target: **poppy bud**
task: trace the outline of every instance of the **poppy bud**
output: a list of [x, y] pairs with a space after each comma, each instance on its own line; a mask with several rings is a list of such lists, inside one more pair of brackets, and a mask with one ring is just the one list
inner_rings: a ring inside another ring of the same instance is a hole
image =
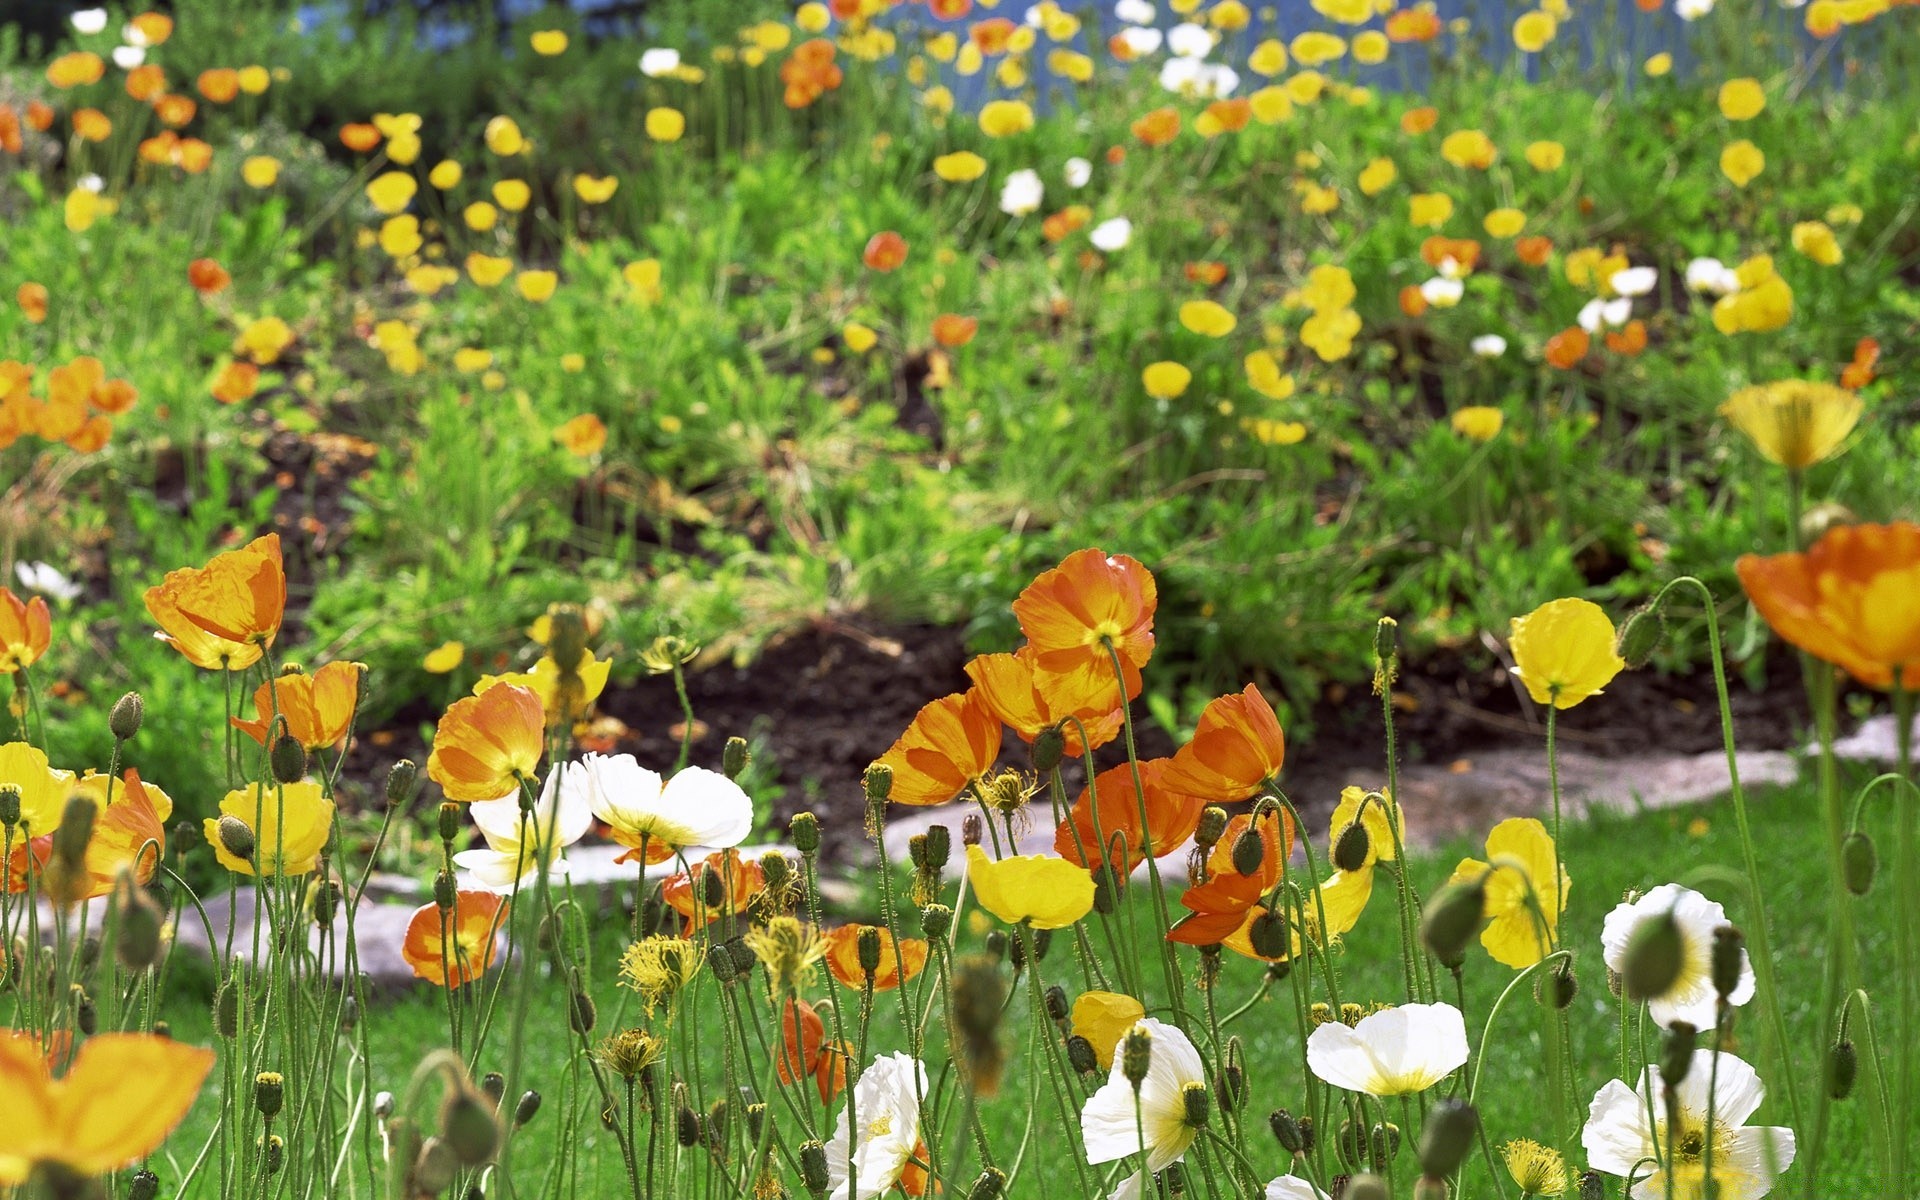
[[142, 1168], [132, 1176], [129, 1183], [128, 1200], [155, 1200], [158, 1194], [160, 1181], [158, 1176], [150, 1170]]
[[259, 1143], [263, 1153], [263, 1165], [265, 1173], [270, 1176], [278, 1173], [284, 1165], [285, 1149], [284, 1140], [279, 1134], [267, 1134]]
[[548, 610], [549, 626], [548, 651], [555, 663], [576, 673], [581, 659], [586, 652], [587, 628], [584, 613], [579, 606], [571, 604], [555, 604]]
[[879, 928], [874, 926], [861, 926], [856, 937], [857, 962], [864, 976], [871, 981], [880, 970], [882, 948]]
[[946, 905], [934, 904], [923, 909], [921, 913], [922, 931], [929, 940], [937, 942], [943, 940], [950, 930], [954, 911]]
[[641, 930], [643, 937], [650, 937], [659, 932], [665, 913], [665, 904], [657, 892], [649, 895], [640, 903]]
[[766, 1104], [761, 1102], [754, 1102], [746, 1105], [746, 1131], [750, 1142], [757, 1144], [762, 1136], [762, 1130], [767, 1110]]
[[817, 816], [810, 811], [803, 811], [795, 814], [789, 824], [789, 839], [802, 855], [811, 856], [820, 849], [820, 834]]
[[1215, 1080], [1215, 1098], [1223, 1115], [1229, 1115], [1238, 1110], [1245, 1098], [1245, 1076], [1243, 1068], [1237, 1063], [1229, 1062], [1217, 1072]]
[[[996, 929], [989, 932], [984, 939], [985, 948], [997, 958], [1008, 958], [1010, 949], [1014, 955], [1022, 955], [1023, 951], [1018, 948], [1018, 944], [1009, 939], [1005, 931]], [[1016, 968], [1020, 967], [1020, 962], [1017, 958], [1014, 964]]]
[[1397, 657], [1397, 621], [1391, 617], [1381, 617], [1376, 625], [1373, 646], [1373, 652], [1377, 661], [1388, 662]]
[[884, 805], [890, 795], [893, 782], [892, 768], [881, 763], [874, 763], [867, 768], [864, 777], [864, 785], [866, 797], [870, 805]]
[[1284, 915], [1274, 911], [1266, 910], [1255, 916], [1248, 926], [1248, 938], [1250, 946], [1256, 954], [1265, 959], [1284, 959], [1290, 954], [1289, 924]]
[[1658, 602], [1639, 608], [1629, 615], [1620, 627], [1616, 641], [1616, 653], [1631, 670], [1644, 667], [1665, 636], [1664, 614]]
[[757, 962], [756, 956], [746, 943], [743, 937], [737, 937], [727, 942], [726, 947], [733, 959], [736, 977], [744, 977], [750, 975]]
[[274, 780], [282, 784], [298, 783], [306, 776], [308, 764], [306, 750], [296, 738], [283, 732], [272, 744], [269, 754], [269, 760]]
[[1053, 930], [1043, 929], [1031, 931], [1032, 960], [1037, 963], [1044, 961], [1049, 951], [1053, 934]]
[[269, 1122], [282, 1110], [284, 1098], [284, 1077], [278, 1072], [260, 1072], [255, 1076], [253, 1097], [256, 1110]]
[[1858, 1057], [1855, 1045], [1851, 1040], [1843, 1038], [1830, 1048], [1825, 1065], [1826, 1084], [1829, 1097], [1836, 1101], [1846, 1099], [1850, 1094], [1856, 1079], [1858, 1067]]
[[916, 834], [909, 838], [908, 847], [910, 861], [917, 871], [925, 872], [926, 868], [926, 838], [925, 833]]
[[237, 979], [230, 976], [217, 990], [213, 1005], [215, 1029], [219, 1036], [230, 1039], [237, 1037], [239, 1022], [239, 989]]
[[751, 762], [751, 756], [748, 744], [744, 738], [734, 736], [728, 738], [723, 748], [722, 759], [722, 773], [730, 780], [737, 781], [744, 774]]
[[377, 1119], [384, 1122], [393, 1116], [395, 1108], [395, 1099], [391, 1091], [381, 1091], [376, 1094], [373, 1107], [374, 1114]]
[[493, 1108], [478, 1095], [462, 1087], [450, 1096], [440, 1115], [440, 1133], [461, 1164], [470, 1167], [480, 1166], [491, 1160], [500, 1144], [500, 1132]]
[[506, 1090], [506, 1082], [504, 1074], [495, 1071], [486, 1073], [482, 1078], [480, 1084], [481, 1090], [491, 1101], [496, 1112]]
[[1090, 1074], [1098, 1069], [1098, 1059], [1090, 1041], [1083, 1036], [1075, 1034], [1069, 1037], [1066, 1044], [1068, 1062], [1075, 1072], [1082, 1075]]
[[417, 777], [418, 769], [413, 760], [403, 758], [392, 765], [387, 776], [384, 795], [388, 807], [395, 808], [405, 805], [411, 798]]
[[1056, 984], [1047, 986], [1043, 994], [1045, 1010], [1049, 1019], [1058, 1022], [1068, 1020], [1069, 1006], [1064, 988]]
[[1685, 949], [1683, 935], [1672, 912], [1663, 912], [1642, 921], [1633, 931], [1626, 946], [1621, 974], [1627, 997], [1635, 1001], [1648, 1000], [1662, 995], [1671, 988], [1683, 969]]
[[700, 874], [701, 901], [708, 910], [716, 910], [720, 908], [727, 895], [726, 885], [719, 871], [714, 868], [711, 863], [703, 864]]
[[15, 784], [0, 785], [0, 827], [11, 829], [19, 824], [22, 813], [22, 793]]
[[950, 859], [951, 845], [951, 832], [945, 824], [932, 824], [923, 834], [927, 870], [935, 872], [941, 870]]
[[735, 960], [725, 944], [714, 944], [709, 947], [707, 954], [708, 966], [717, 981], [724, 984], [732, 982], [736, 976]]
[[459, 1159], [445, 1140], [431, 1136], [423, 1143], [410, 1172], [412, 1187], [418, 1193], [431, 1196], [439, 1194], [452, 1184], [460, 1165]]
[[1123, 1075], [1137, 1092], [1147, 1075], [1152, 1055], [1151, 1035], [1144, 1028], [1136, 1027], [1128, 1031], [1123, 1041], [1122, 1052]]
[[1745, 959], [1744, 936], [1737, 927], [1726, 925], [1715, 929], [1711, 951], [1711, 979], [1717, 995], [1723, 1001], [1730, 999], [1739, 984]]
[[84, 866], [86, 847], [92, 836], [98, 807], [91, 798], [76, 793], [67, 800], [60, 822], [53, 835], [52, 852], [54, 856], [77, 871]]
[[1205, 1084], [1197, 1081], [1184, 1084], [1181, 1090], [1185, 1124], [1191, 1128], [1202, 1128], [1208, 1124], [1211, 1113], [1211, 1102], [1208, 1088]]
[[761, 856], [759, 862], [765, 877], [768, 890], [777, 894], [784, 893], [792, 877], [792, 864], [788, 857], [779, 851], [771, 850]]
[[1104, 863], [1091, 872], [1095, 888], [1092, 906], [1095, 912], [1104, 915], [1112, 914], [1117, 907], [1118, 893], [1118, 884], [1115, 873]]
[[91, 996], [81, 984], [74, 984], [69, 987], [74, 1006], [76, 1026], [83, 1035], [91, 1036], [97, 1031], [98, 1021], [97, 1009]]
[[244, 822], [233, 815], [222, 815], [216, 824], [216, 833], [222, 847], [233, 857], [243, 860], [251, 860], [256, 846], [254, 831]]
[[1317, 1137], [1315, 1121], [1309, 1116], [1303, 1116], [1296, 1119], [1304, 1153], [1312, 1154], [1317, 1146]]
[[1415, 1181], [1412, 1200], [1448, 1200], [1449, 1192], [1446, 1182], [1442, 1179], [1423, 1176]]
[[1305, 1143], [1299, 1124], [1286, 1108], [1278, 1108], [1271, 1112], [1268, 1119], [1270, 1131], [1283, 1150], [1290, 1156], [1297, 1156], [1305, 1150]]
[[136, 736], [143, 722], [144, 708], [143, 698], [138, 692], [129, 691], [117, 700], [110, 711], [108, 725], [115, 740], [124, 742]]
[[1484, 879], [1445, 885], [1427, 902], [1421, 918], [1420, 932], [1423, 943], [1441, 964], [1451, 970], [1457, 968], [1464, 961], [1466, 946], [1479, 926], [1484, 909], [1485, 897]]
[[1043, 775], [1051, 772], [1058, 767], [1065, 755], [1065, 736], [1057, 725], [1044, 729], [1035, 737], [1030, 749], [1031, 762], [1036, 772]]
[[123, 893], [115, 946], [116, 956], [123, 967], [131, 972], [137, 972], [153, 965], [159, 957], [161, 937], [161, 913], [140, 889], [129, 887]]
[[676, 1109], [676, 1139], [682, 1147], [690, 1148], [699, 1144], [701, 1136], [701, 1115], [689, 1107], [682, 1105]]
[[1599, 1171], [1589, 1169], [1580, 1175], [1578, 1181], [1578, 1200], [1605, 1200], [1605, 1180]]
[[1357, 820], [1346, 826], [1335, 841], [1332, 854], [1335, 867], [1344, 872], [1356, 872], [1364, 868], [1368, 852], [1371, 848], [1369, 835], [1363, 823]]
[[1676, 1088], [1686, 1077], [1690, 1069], [1698, 1037], [1698, 1028], [1687, 1022], [1677, 1021], [1668, 1026], [1662, 1043], [1660, 1067], [1663, 1086], [1667, 1088]]
[[1389, 1200], [1390, 1193], [1384, 1181], [1378, 1176], [1371, 1174], [1360, 1174], [1350, 1178], [1341, 1200]]
[[967, 1195], [967, 1200], [998, 1200], [1004, 1193], [1006, 1178], [1005, 1172], [993, 1167], [988, 1167], [976, 1178]]
[[962, 832], [963, 844], [969, 846], [981, 844], [983, 833], [983, 823], [980, 814], [976, 812], [968, 812], [962, 818]]
[[1235, 871], [1244, 876], [1251, 876], [1259, 873], [1265, 854], [1265, 845], [1255, 828], [1251, 825], [1235, 839], [1230, 851], [1231, 861]]
[[809, 1191], [817, 1196], [825, 1193], [830, 1183], [825, 1146], [817, 1140], [809, 1140], [802, 1144], [799, 1151], [799, 1159], [801, 1182]]
[[1841, 849], [1843, 876], [1847, 889], [1856, 896], [1864, 896], [1870, 891], [1877, 871], [1877, 856], [1874, 843], [1864, 831], [1855, 830], [1848, 833], [1843, 841]]
[[1419, 1162], [1424, 1174], [1431, 1178], [1442, 1179], [1453, 1175], [1471, 1152], [1475, 1144], [1480, 1125], [1478, 1113], [1472, 1105], [1458, 1100], [1442, 1100], [1430, 1111], [1422, 1128], [1418, 1149]]
[[452, 911], [457, 905], [457, 886], [455, 876], [450, 870], [443, 869], [436, 873], [433, 885], [433, 894], [436, 906], [443, 912]]
[[1578, 984], [1570, 961], [1563, 959], [1558, 962], [1548, 971], [1536, 977], [1535, 994], [1538, 1004], [1557, 1010], [1566, 1010], [1577, 996]]
[[597, 1009], [593, 1000], [584, 990], [573, 992], [571, 1001], [570, 1016], [570, 1024], [575, 1031], [584, 1035], [591, 1032], [597, 1022]]

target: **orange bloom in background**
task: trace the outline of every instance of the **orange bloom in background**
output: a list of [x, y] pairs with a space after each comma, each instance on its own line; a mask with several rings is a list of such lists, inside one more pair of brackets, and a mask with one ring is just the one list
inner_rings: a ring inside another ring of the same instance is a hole
[[130, 98], [142, 103], [150, 103], [166, 91], [167, 82], [164, 70], [156, 64], [144, 64], [129, 71], [126, 76], [125, 89]]
[[906, 730], [876, 762], [893, 770], [890, 802], [919, 806], [946, 804], [962, 794], [991, 769], [1000, 754], [1001, 722], [985, 707], [975, 689], [934, 700], [920, 709]]
[[1863, 337], [1856, 344], [1851, 362], [1841, 371], [1840, 386], [1848, 390], [1857, 391], [1871, 384], [1875, 378], [1875, 371], [1881, 351], [1878, 341], [1871, 337]]
[[26, 122], [28, 127], [40, 132], [49, 131], [57, 115], [52, 107], [38, 100], [32, 100], [26, 106]]
[[20, 285], [16, 292], [16, 301], [25, 319], [31, 324], [40, 324], [46, 320], [50, 299], [49, 291], [43, 284], [29, 281]]
[[[1401, 116], [1400, 125], [1402, 132], [1410, 136], [1418, 136], [1430, 131], [1437, 122], [1439, 114], [1437, 108], [1429, 106], [1412, 108]], [[1390, 20], [1389, 29], [1393, 26]]]
[[1572, 368], [1579, 364], [1588, 352], [1591, 342], [1589, 334], [1582, 328], [1571, 327], [1549, 337], [1545, 347], [1545, 358], [1550, 365], [1563, 370]]
[[1431, 40], [1441, 34], [1442, 24], [1436, 12], [1429, 8], [1399, 9], [1389, 15], [1385, 25], [1386, 34], [1391, 42], [1399, 43], [1418, 42]]
[[23, 152], [24, 146], [19, 115], [11, 105], [0, 104], [0, 152], [17, 155]]
[[108, 896], [124, 871], [141, 887], [151, 880], [166, 849], [165, 822], [172, 814], [172, 801], [161, 790], [144, 786], [136, 770], [129, 768], [107, 803], [107, 777], [90, 774], [74, 785], [74, 792], [91, 796], [97, 805], [94, 828], [85, 851], [83, 878], [68, 881], [60, 880], [57, 861], [47, 862], [49, 890], [68, 902]]
[[250, 721], [232, 717], [232, 726], [262, 745], [266, 745], [275, 713], [286, 723], [287, 732], [309, 750], [336, 748], [347, 735], [358, 706], [360, 680], [367, 666], [356, 662], [342, 661], [327, 664], [311, 675], [296, 670], [282, 673], [274, 682], [260, 684], [253, 697], [258, 720]]
[[0, 1036], [0, 1094], [7, 1097], [7, 1120], [0, 1124], [0, 1185], [23, 1185], [39, 1164], [53, 1165], [86, 1179], [133, 1165], [158, 1148], [189, 1111], [215, 1061], [214, 1052], [156, 1034], [102, 1033], [85, 1039], [63, 1077], [56, 1079], [36, 1037]]
[[1424, 315], [1429, 306], [1425, 296], [1418, 285], [1409, 284], [1401, 288], [1398, 294], [1398, 305], [1405, 316], [1416, 319]]
[[1190, 914], [1177, 922], [1167, 935], [1169, 940], [1188, 945], [1209, 945], [1228, 941], [1251, 920], [1261, 897], [1278, 883], [1293, 847], [1295, 833], [1290, 817], [1281, 809], [1260, 818], [1257, 831], [1264, 847], [1259, 869], [1245, 876], [1233, 868], [1231, 849], [1242, 833], [1255, 826], [1255, 815], [1248, 813], [1233, 817], [1209, 856], [1207, 881], [1187, 889], [1180, 901]]
[[412, 914], [400, 952], [417, 977], [442, 987], [458, 987], [482, 977], [493, 964], [500, 930], [508, 921], [509, 905], [506, 898], [488, 890], [457, 890], [453, 909], [443, 911], [435, 902], [421, 906]]
[[864, 264], [870, 269], [884, 273], [893, 271], [904, 265], [908, 256], [908, 242], [897, 232], [889, 230], [875, 233], [866, 244], [862, 256]]
[[1805, 553], [1742, 556], [1735, 565], [1743, 587], [1757, 610], [1783, 639], [1819, 659], [1841, 667], [1869, 688], [1920, 690], [1920, 525], [1904, 522], [1884, 525], [1867, 524], [1834, 526]]
[[833, 42], [824, 38], [812, 38], [798, 45], [781, 64], [779, 76], [784, 86], [783, 103], [790, 108], [797, 109], [809, 106], [827, 91], [838, 89], [843, 80], [843, 71], [835, 62], [836, 50]]
[[[662, 886], [662, 899], [685, 919], [689, 933], [696, 932], [707, 924], [732, 914], [743, 914], [766, 889], [765, 872], [758, 862], [745, 859], [737, 849], [728, 849], [668, 878]], [[701, 902], [699, 888], [701, 876], [709, 867], [721, 875], [724, 896], [718, 906], [708, 907]]]
[[71, 119], [75, 136], [85, 141], [98, 143], [106, 140], [111, 134], [113, 126], [111, 120], [100, 110], [93, 108], [83, 108], [74, 112]]
[[230, 275], [217, 261], [209, 258], [198, 258], [189, 263], [188, 270], [188, 279], [192, 287], [198, 292], [204, 295], [210, 295], [224, 290], [230, 284]]
[[161, 584], [146, 590], [145, 605], [168, 642], [203, 669], [242, 670], [258, 661], [277, 636], [286, 601], [286, 586], [278, 534], [268, 534], [240, 549], [215, 556], [204, 568], [182, 568], [168, 573]]
[[1535, 267], [1544, 266], [1549, 259], [1553, 246], [1550, 238], [1539, 235], [1530, 235], [1516, 239], [1514, 246], [1516, 256], [1523, 264]]
[[[1151, 657], [1154, 644], [1152, 621], [1158, 598], [1154, 577], [1139, 561], [1125, 555], [1109, 556], [1094, 547], [1072, 552], [1060, 565], [1041, 573], [1014, 601], [1012, 608], [1028, 641], [1038, 689], [1050, 697], [1086, 697], [1103, 681], [1130, 701], [1141, 689], [1140, 671]], [[1119, 660], [1121, 679], [1115, 680], [1110, 644]]]
[[1246, 128], [1252, 117], [1252, 104], [1247, 98], [1233, 98], [1212, 101], [1204, 111], [1222, 132], [1238, 132]]
[[1205, 287], [1214, 287], [1224, 282], [1228, 274], [1228, 269], [1225, 263], [1214, 261], [1201, 261], [1184, 264], [1184, 275], [1188, 281]]
[[1150, 111], [1134, 121], [1131, 127], [1133, 135], [1143, 144], [1152, 147], [1164, 146], [1173, 141], [1180, 131], [1181, 119], [1178, 109], [1168, 106]]
[[846, 987], [857, 990], [863, 988], [867, 976], [859, 963], [858, 942], [863, 929], [875, 929], [880, 942], [879, 966], [874, 976], [875, 991], [891, 990], [912, 979], [925, 967], [930, 947], [924, 939], [900, 938], [897, 948], [892, 934], [886, 927], [851, 924], [837, 927], [826, 933], [826, 963], [832, 976]]
[[59, 56], [49, 63], [46, 74], [49, 83], [55, 88], [63, 90], [97, 83], [104, 75], [105, 64], [100, 56], [89, 51], [76, 51]]
[[1633, 319], [1619, 331], [1608, 331], [1604, 337], [1605, 344], [1611, 352], [1628, 357], [1636, 356], [1646, 348], [1648, 341], [1645, 323], [1639, 319]]
[[931, 330], [933, 338], [939, 345], [951, 349], [965, 346], [973, 340], [978, 328], [978, 318], [950, 313], [942, 313], [933, 320]]
[[[1140, 788], [1136, 790], [1131, 763], [1123, 763], [1097, 774], [1092, 788], [1084, 789], [1056, 830], [1055, 853], [1068, 861], [1095, 871], [1106, 861], [1108, 847], [1124, 848], [1124, 857], [1116, 859], [1116, 869], [1129, 872], [1145, 860], [1150, 837], [1152, 855], [1157, 858], [1176, 850], [1193, 835], [1207, 800], [1170, 789], [1169, 779], [1174, 760], [1162, 758], [1140, 763]], [[1147, 825], [1144, 831], [1140, 825], [1143, 799]], [[1098, 793], [1097, 809], [1092, 799]]]
[[202, 72], [196, 82], [196, 88], [205, 99], [216, 104], [225, 104], [235, 99], [239, 91], [239, 72], [231, 68], [214, 68]]
[[790, 1085], [813, 1074], [825, 1042], [825, 1028], [823, 1020], [810, 1002], [788, 996], [782, 1007], [780, 1018], [782, 1052], [776, 1065], [778, 1080], [783, 1085]]
[[604, 448], [609, 434], [606, 425], [596, 414], [586, 413], [576, 416], [556, 427], [553, 432], [554, 441], [569, 453], [579, 458], [589, 458], [600, 453]]
[[380, 144], [382, 136], [377, 126], [366, 123], [350, 123], [340, 128], [339, 139], [344, 147], [358, 153], [365, 153], [372, 150]]
[[1429, 265], [1439, 269], [1447, 259], [1451, 259], [1464, 271], [1471, 272], [1478, 264], [1482, 248], [1478, 241], [1470, 238], [1455, 238], [1435, 234], [1424, 239], [1421, 248], [1421, 258]]
[[198, 105], [190, 97], [176, 94], [167, 94], [159, 97], [153, 102], [154, 112], [162, 124], [176, 129], [183, 127], [192, 121], [197, 111]]
[[969, 661], [964, 669], [974, 685], [970, 692], [992, 717], [1012, 728], [1022, 740], [1031, 743], [1045, 730], [1058, 728], [1063, 738], [1065, 755], [1078, 758], [1082, 751], [1080, 727], [1095, 747], [1107, 744], [1120, 732], [1123, 714], [1115, 704], [1111, 684], [1099, 683], [1082, 696], [1071, 696], [1065, 688], [1055, 688], [1051, 697], [1039, 689], [1030, 652], [1025, 648], [1016, 653], [979, 655]]
[[149, 48], [159, 46], [169, 39], [174, 29], [174, 20], [169, 16], [160, 12], [148, 11], [133, 17], [129, 23], [130, 29], [128, 39], [130, 43]]
[[0, 587], [0, 674], [11, 674], [31, 666], [45, 654], [50, 645], [50, 610], [44, 598], [37, 596], [24, 601], [8, 588]]
[[522, 778], [533, 779], [544, 750], [545, 712], [538, 694], [525, 686], [502, 683], [453, 703], [437, 725], [427, 765], [428, 777], [440, 785], [450, 801], [493, 800], [513, 794]]
[[212, 147], [200, 139], [188, 137], [179, 140], [174, 156], [174, 163], [188, 174], [199, 174], [205, 172], [212, 163]]
[[210, 386], [210, 395], [220, 403], [231, 405], [250, 399], [257, 393], [260, 376], [260, 368], [252, 363], [230, 360], [221, 367]]
[[1250, 799], [1281, 770], [1284, 760], [1284, 734], [1274, 712], [1256, 685], [1250, 684], [1241, 692], [1216, 698], [1204, 708], [1192, 739], [1176, 752], [1165, 786], [1205, 798], [1207, 802], [1229, 803]]

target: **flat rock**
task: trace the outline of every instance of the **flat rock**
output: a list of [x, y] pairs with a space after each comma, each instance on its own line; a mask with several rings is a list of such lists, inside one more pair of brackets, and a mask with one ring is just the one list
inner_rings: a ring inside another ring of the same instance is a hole
[[[1835, 740], [1834, 751], [1836, 757], [1845, 760], [1884, 764], [1892, 764], [1898, 761], [1897, 719], [1891, 714], [1882, 714], [1866, 719], [1851, 735]], [[1920, 718], [1916, 718], [1909, 731], [1910, 735], [1920, 730]], [[1817, 745], [1809, 748], [1809, 753], [1818, 753]]]

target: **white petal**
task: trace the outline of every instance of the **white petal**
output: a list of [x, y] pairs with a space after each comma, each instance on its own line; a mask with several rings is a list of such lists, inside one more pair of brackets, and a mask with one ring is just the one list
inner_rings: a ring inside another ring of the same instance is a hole
[[738, 846], [752, 831], [754, 814], [751, 800], [740, 786], [722, 774], [701, 767], [687, 767], [674, 776], [659, 797], [659, 810], [665, 818], [693, 831], [689, 844], [722, 849]]
[[1617, 1078], [1603, 1086], [1591, 1102], [1588, 1119], [1582, 1131], [1582, 1146], [1593, 1169], [1623, 1177], [1630, 1175], [1651, 1150], [1645, 1100]]
[[1267, 1184], [1264, 1193], [1264, 1200], [1330, 1200], [1327, 1196], [1310, 1182], [1293, 1175], [1286, 1175], [1274, 1179]]
[[1119, 1058], [1116, 1054], [1114, 1066], [1108, 1082], [1095, 1092], [1083, 1107], [1081, 1115], [1082, 1137], [1089, 1165], [1121, 1160], [1140, 1151], [1143, 1139], [1140, 1125], [1136, 1120], [1133, 1089], [1122, 1073]]
[[1330, 1021], [1313, 1030], [1307, 1044], [1308, 1065], [1314, 1074], [1323, 1081], [1348, 1091], [1366, 1092], [1374, 1085], [1378, 1072], [1372, 1059], [1356, 1031], [1338, 1021]]
[[1797, 1147], [1793, 1130], [1782, 1127], [1756, 1127], [1736, 1130], [1728, 1136], [1728, 1157], [1739, 1172], [1750, 1177], [1756, 1187], [1740, 1197], [1729, 1196], [1726, 1200], [1744, 1200], [1765, 1195], [1774, 1180], [1792, 1164], [1796, 1156]]
[[103, 7], [76, 11], [70, 17], [71, 25], [76, 32], [85, 35], [98, 34], [104, 30], [108, 22], [108, 13]]

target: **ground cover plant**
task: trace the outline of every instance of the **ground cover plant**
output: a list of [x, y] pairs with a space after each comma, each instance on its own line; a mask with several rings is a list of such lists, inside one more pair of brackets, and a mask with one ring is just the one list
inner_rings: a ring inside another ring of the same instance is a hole
[[[0, 1191], [36, 1195], [1065, 1195], [1322, 1197], [1908, 1195], [1920, 1115], [1920, 820], [1905, 732], [1920, 649], [1912, 385], [1920, 243], [1913, 11], [1881, 0], [1455, 14], [1339, 0], [1283, 12], [1219, 3], [662, 5], [624, 34], [552, 8], [518, 22], [187, 0], [156, 12], [79, 9], [47, 39], [0, 25], [0, 568], [0, 667], [11, 687], [0, 729]], [[1691, 672], [1732, 790], [1697, 819], [1570, 820], [1559, 786], [1440, 854], [1408, 845], [1400, 782], [1410, 674], [1444, 661], [1512, 693], [1548, 761], [1641, 672]], [[855, 722], [856, 782], [775, 753], [780, 731], [694, 706], [695, 682], [804, 633], [896, 655], [912, 719]], [[1809, 777], [1763, 803], [1739, 784], [1735, 697], [1774, 678], [1801, 677], [1766, 694], [1805, 717]], [[1299, 754], [1332, 692], [1351, 695], [1386, 749], [1332, 789], [1297, 786]], [[396, 998], [365, 976], [361, 930], [398, 874], [420, 884], [398, 951], [419, 982]], [[896, 632], [960, 624], [973, 653], [956, 691], [913, 677]], [[1894, 771], [1855, 776], [1834, 755], [1842, 720], [1880, 707], [1901, 725]], [[671, 728], [635, 730], [615, 715], [645, 690], [673, 696]], [[906, 810], [950, 806], [892, 862], [880, 834]], [[611, 882], [580, 871], [586, 840], [621, 850]]]

